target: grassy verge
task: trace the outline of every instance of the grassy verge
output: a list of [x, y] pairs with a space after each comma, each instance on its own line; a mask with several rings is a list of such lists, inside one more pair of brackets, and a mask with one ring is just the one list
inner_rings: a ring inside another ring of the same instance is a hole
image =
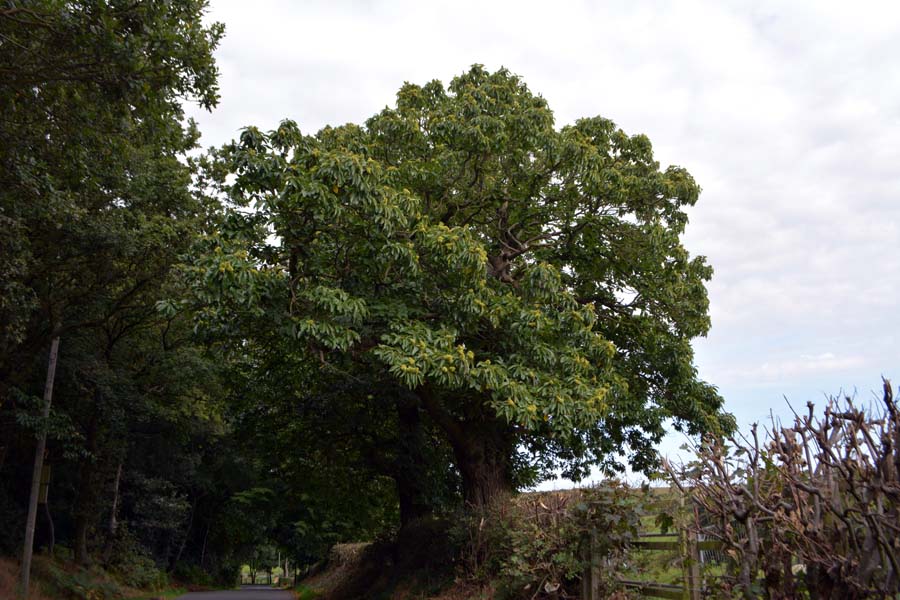
[[155, 592], [149, 595], [142, 595], [134, 598], [131, 600], [155, 600], [175, 598], [187, 593], [187, 590], [180, 588], [174, 588], [172, 589]]
[[302, 584], [300, 584], [294, 591], [296, 596], [298, 600], [312, 600], [318, 597], [319, 595], [316, 591]]
[[[106, 600], [147, 600], [174, 599], [188, 592], [180, 587], [170, 587], [155, 591], [131, 588], [118, 583], [110, 574], [96, 567], [88, 569], [82, 568], [67, 560], [42, 556], [36, 556], [31, 579], [31, 600], [58, 600], [62, 598], [70, 598]], [[0, 599], [14, 598], [19, 576], [19, 568], [16, 559], [0, 557]]]

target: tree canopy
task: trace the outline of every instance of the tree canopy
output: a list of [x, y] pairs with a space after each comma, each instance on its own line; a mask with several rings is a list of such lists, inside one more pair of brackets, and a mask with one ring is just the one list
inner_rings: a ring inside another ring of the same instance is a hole
[[128, 297], [164, 271], [157, 259], [161, 250], [171, 249], [165, 260], [172, 263], [179, 244], [203, 222], [194, 220], [205, 209], [189, 191], [190, 171], [177, 158], [195, 145], [198, 133], [191, 123], [184, 127], [182, 100], [194, 99], [207, 108], [217, 102], [217, 71], [211, 54], [222, 34], [221, 25], [203, 26], [200, 21], [206, 2], [198, 0], [141, 3], [93, 0], [75, 3], [52, 1], [11, 5], [0, 10], [0, 110], [0, 138], [0, 218], [2, 222], [0, 270], [4, 275], [4, 292], [0, 310], [0, 374], [15, 373], [21, 366], [10, 362], [46, 343], [52, 330], [97, 324], [128, 303]]
[[369, 395], [369, 402], [391, 411], [400, 388], [408, 392], [452, 447], [467, 499], [479, 505], [518, 482], [532, 482], [557, 470], [580, 478], [594, 465], [615, 470], [621, 451], [636, 469], [650, 468], [667, 420], [693, 433], [730, 427], [715, 389], [698, 378], [689, 341], [709, 329], [705, 283], [713, 272], [702, 257], [691, 258], [679, 240], [687, 222], [685, 208], [696, 203], [700, 188], [683, 168], [660, 169], [645, 135], [629, 136], [599, 116], [556, 129], [548, 104], [505, 69], [491, 73], [477, 65], [445, 87], [439, 82], [402, 86], [395, 104], [360, 125], [333, 126], [307, 136], [290, 120], [267, 134], [251, 127], [218, 155], [222, 189], [234, 207], [220, 235], [208, 239], [191, 272], [206, 326], [218, 331], [277, 332], [326, 371], [343, 372], [346, 378], [382, 382]]
[[[215, 218], [217, 206], [191, 190], [193, 168], [185, 158], [200, 136], [193, 123], [184, 121], [183, 101], [195, 101], [209, 109], [217, 103], [217, 71], [212, 54], [222, 35], [222, 25], [201, 23], [207, 2], [199, 0], [133, 2], [96, 0], [43, 2], [9, 2], [0, 7], [0, 241], [0, 535], [2, 552], [15, 552], [22, 539], [35, 434], [49, 431], [47, 462], [53, 468], [48, 503], [37, 526], [39, 545], [51, 547], [56, 540], [72, 548], [79, 563], [98, 561], [108, 565], [146, 556], [166, 570], [177, 557], [200, 559], [204, 517], [212, 514], [246, 483], [229, 484], [227, 461], [216, 459], [215, 450], [230, 443], [222, 397], [225, 379], [216, 357], [194, 339], [187, 316], [159, 314], [156, 302], [180, 291], [170, 274], [179, 257]], [[47, 422], [36, 415], [35, 405], [44, 386], [46, 348], [54, 336], [62, 338], [54, 408]], [[214, 572], [222, 563], [219, 551], [205, 554], [206, 567]], [[232, 466], [236, 480], [253, 475]]]

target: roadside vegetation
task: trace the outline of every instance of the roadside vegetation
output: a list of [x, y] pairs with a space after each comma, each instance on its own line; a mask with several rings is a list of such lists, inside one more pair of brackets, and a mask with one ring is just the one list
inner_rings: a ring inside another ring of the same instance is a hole
[[[154, 583], [136, 586], [133, 578], [120, 572], [110, 572], [98, 567], [83, 568], [77, 565], [70, 558], [38, 556], [33, 565], [33, 589], [30, 599], [35, 600], [118, 600], [122, 599], [137, 600], [157, 600], [161, 598], [174, 598], [186, 593], [188, 589], [170, 581], [164, 574], [160, 574]], [[16, 590], [19, 579], [19, 565], [10, 559], [0, 559], [0, 598], [16, 598]]]
[[[666, 464], [653, 486], [630, 488], [612, 480], [587, 488], [566, 491], [520, 494], [484, 510], [470, 510], [431, 525], [426, 549], [408, 537], [402, 550], [381, 543], [336, 545], [327, 559], [315, 567], [299, 588], [323, 598], [489, 598], [493, 599], [674, 597], [683, 598], [889, 598], [898, 591], [897, 551], [900, 533], [896, 526], [900, 500], [900, 412], [888, 381], [880, 404], [861, 409], [851, 398], [832, 399], [821, 410], [811, 405], [791, 423], [770, 422], [768, 427], [728, 438], [708, 437], [696, 449], [696, 460], [683, 465]], [[434, 560], [430, 565], [394, 563], [398, 555], [426, 552]], [[441, 538], [451, 542], [443, 548], [435, 542]]]

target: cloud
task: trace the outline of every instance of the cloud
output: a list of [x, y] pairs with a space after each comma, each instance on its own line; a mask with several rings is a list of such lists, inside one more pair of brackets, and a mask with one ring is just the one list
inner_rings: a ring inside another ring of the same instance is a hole
[[799, 357], [771, 362], [767, 361], [755, 366], [737, 368], [722, 373], [722, 381], [734, 381], [752, 384], [770, 383], [774, 381], [784, 381], [803, 376], [835, 372], [845, 372], [861, 366], [865, 364], [865, 358], [861, 356], [837, 356], [829, 351], [818, 355], [803, 355]]
[[[217, 57], [222, 70], [222, 104], [211, 116], [194, 110], [207, 144], [223, 144], [249, 123], [272, 128], [283, 117], [294, 117], [308, 133], [330, 123], [361, 122], [388, 104], [403, 81], [448, 80], [476, 61], [494, 69], [504, 64], [550, 101], [560, 125], [596, 113], [611, 118], [630, 133], [647, 133], [662, 165], [676, 164], [689, 168], [705, 191], [693, 210], [684, 245], [693, 253], [705, 255], [717, 272], [709, 287], [713, 327], [709, 337], [696, 343], [699, 370], [724, 392], [727, 407], [739, 414], [752, 399], [753, 381], [785, 386], [797, 394], [818, 394], [822, 388], [878, 386], [877, 375], [900, 364], [896, 332], [900, 303], [900, 65], [900, 7], [896, 2], [721, 2], [717, 0], [546, 3], [534, 1], [380, 2], [213, 2], [210, 17], [226, 23], [226, 37]], [[812, 354], [808, 348], [841, 349]]]

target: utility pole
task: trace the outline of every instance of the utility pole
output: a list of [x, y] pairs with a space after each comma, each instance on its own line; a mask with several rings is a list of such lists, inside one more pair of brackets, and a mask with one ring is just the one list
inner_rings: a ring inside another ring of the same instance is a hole
[[[27, 600], [29, 594], [30, 576], [38, 503], [40, 492], [47, 433], [43, 426], [38, 435], [34, 464], [22, 559], [20, 583], [18, 593], [20, 599]], [[59, 337], [58, 332], [52, 339], [43, 398], [42, 421], [42, 426], [46, 424], [49, 417], [52, 400], [52, 395], [58, 355]]]

